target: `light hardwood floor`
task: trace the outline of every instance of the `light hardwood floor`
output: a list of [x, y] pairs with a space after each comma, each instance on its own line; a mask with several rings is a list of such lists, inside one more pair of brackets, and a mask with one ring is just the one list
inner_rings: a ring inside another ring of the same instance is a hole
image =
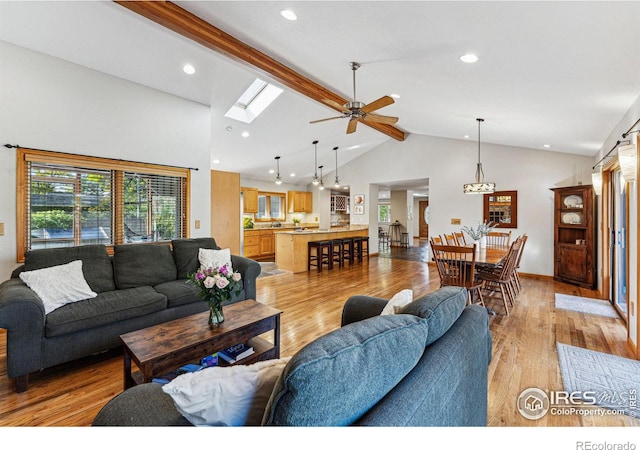
[[[526, 420], [516, 411], [516, 399], [524, 388], [535, 387], [545, 390], [562, 390], [562, 382], [556, 351], [556, 341], [624, 357], [632, 357], [632, 350], [626, 342], [626, 330], [621, 320], [554, 309], [554, 292], [593, 297], [593, 292], [540, 277], [523, 278], [523, 289], [509, 317], [505, 316], [499, 299], [487, 301], [499, 314], [490, 318], [490, 328], [494, 343], [492, 361], [489, 367], [489, 403], [488, 422], [491, 427], [516, 426], [640, 426], [640, 419], [617, 416], [590, 417], [576, 416], [547, 416], [537, 421]], [[372, 295], [389, 298], [401, 289], [412, 289], [415, 297], [437, 289], [439, 282], [435, 269], [422, 262], [373, 256], [368, 262], [329, 271], [296, 274], [286, 273], [258, 278], [257, 300], [283, 310], [281, 340], [283, 356], [291, 355], [310, 341], [340, 326], [341, 308], [349, 296], [357, 294]], [[106, 402], [122, 390], [122, 358], [120, 352], [112, 352], [67, 366], [45, 371], [32, 379], [27, 393], [16, 394], [13, 384], [6, 374], [6, 334], [3, 329], [0, 333], [0, 426], [87, 426]]]

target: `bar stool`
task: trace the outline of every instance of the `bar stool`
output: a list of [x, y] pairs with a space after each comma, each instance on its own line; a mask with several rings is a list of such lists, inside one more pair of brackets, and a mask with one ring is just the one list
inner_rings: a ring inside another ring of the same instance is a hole
[[408, 232], [402, 232], [401, 235], [401, 239], [400, 246], [406, 248], [410, 247], [409, 246]]
[[369, 246], [369, 236], [362, 236], [353, 238], [354, 244], [354, 259], [357, 258], [358, 262], [363, 262], [363, 257], [366, 253], [367, 260], [369, 260], [369, 254], [368, 250]]
[[354, 238], [342, 238], [343, 248], [343, 262], [349, 261], [349, 263], [351, 266], [354, 262], [354, 256], [355, 252], [354, 245]]
[[332, 263], [330, 268], [332, 269], [333, 263], [338, 263], [338, 267], [343, 267], [345, 259], [344, 256], [344, 245], [342, 239], [334, 239], [330, 241], [331, 247], [330, 258]]
[[327, 240], [323, 240], [321, 241], [312, 241], [308, 242], [308, 271], [313, 266], [317, 267], [318, 272], [322, 271], [322, 266], [326, 264], [329, 269], [333, 268], [331, 250], [331, 241]]

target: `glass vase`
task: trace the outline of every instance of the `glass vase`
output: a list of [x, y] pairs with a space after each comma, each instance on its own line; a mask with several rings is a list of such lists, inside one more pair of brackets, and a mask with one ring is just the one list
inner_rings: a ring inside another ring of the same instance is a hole
[[209, 313], [208, 324], [210, 328], [215, 328], [220, 326], [224, 322], [223, 307], [221, 302], [217, 301], [210, 301], [209, 304]]

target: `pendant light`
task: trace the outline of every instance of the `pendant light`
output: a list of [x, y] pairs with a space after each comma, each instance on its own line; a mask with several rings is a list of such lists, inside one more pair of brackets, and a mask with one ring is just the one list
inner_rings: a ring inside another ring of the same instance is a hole
[[318, 167], [320, 170], [320, 179], [318, 189], [320, 190], [324, 190], [323, 178], [322, 171], [323, 167], [322, 165]]
[[312, 180], [312, 184], [316, 186], [320, 184], [320, 180], [318, 179], [317, 170], [317, 148], [318, 140], [314, 140], [312, 144], [314, 145], [314, 175]]
[[485, 120], [481, 118], [477, 118], [478, 124], [478, 160], [476, 170], [476, 178], [475, 183], [464, 184], [463, 188], [464, 194], [480, 194], [491, 193], [495, 192], [495, 183], [491, 182], [483, 182], [484, 174], [482, 169], [482, 165], [480, 157], [480, 125]]
[[598, 172], [596, 172], [592, 173], [592, 184], [594, 192], [598, 196], [602, 194], [602, 188], [603, 180], [602, 169]]
[[337, 153], [338, 148], [337, 146], [332, 149], [335, 151], [336, 168], [335, 173], [335, 177], [334, 186], [337, 188], [341, 187], [340, 186], [340, 181], [338, 175], [338, 151]]
[[280, 185], [282, 184], [282, 179], [279, 172], [279, 164], [280, 156], [276, 156], [275, 158], [277, 165], [277, 170], [276, 175], [275, 184]]
[[618, 159], [622, 176], [626, 182], [631, 182], [636, 180], [636, 161], [638, 156], [636, 147], [634, 144], [628, 143], [630, 144], [618, 147]]

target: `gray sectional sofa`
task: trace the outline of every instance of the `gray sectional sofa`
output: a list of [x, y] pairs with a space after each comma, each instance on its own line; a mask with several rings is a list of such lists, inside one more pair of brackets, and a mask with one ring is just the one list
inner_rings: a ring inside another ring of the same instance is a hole
[[[342, 327], [306, 345], [289, 360], [275, 384], [265, 408], [261, 424], [271, 426], [340, 426], [344, 425], [395, 426], [485, 426], [487, 422], [488, 398], [488, 365], [491, 360], [492, 344], [486, 309], [477, 305], [467, 306], [467, 290], [459, 287], [445, 287], [415, 300], [395, 315], [380, 315], [388, 300], [358, 295], [347, 300], [343, 308]], [[135, 386], [118, 395], [104, 406], [93, 421], [93, 426], [152, 426], [191, 425], [176, 408], [171, 397], [158, 384], [148, 383]]]
[[[0, 328], [7, 329], [7, 376], [15, 378], [17, 392], [27, 390], [29, 374], [57, 365], [121, 346], [119, 336], [125, 333], [207, 310], [208, 305], [197, 296], [195, 288], [186, 282], [187, 274], [198, 270], [198, 248], [219, 249], [214, 238], [176, 239], [170, 244], [138, 244], [116, 245], [112, 256], [108, 255], [106, 246], [96, 245], [27, 251], [24, 264], [14, 271], [10, 279], [0, 284]], [[19, 277], [20, 272], [35, 270], [64, 264], [81, 259], [83, 274], [92, 291], [98, 293], [96, 297], [65, 305], [45, 315], [43, 301]], [[261, 270], [258, 262], [239, 256], [231, 255], [233, 268], [242, 274], [242, 290], [231, 299], [230, 303], [256, 297], [256, 280]]]

